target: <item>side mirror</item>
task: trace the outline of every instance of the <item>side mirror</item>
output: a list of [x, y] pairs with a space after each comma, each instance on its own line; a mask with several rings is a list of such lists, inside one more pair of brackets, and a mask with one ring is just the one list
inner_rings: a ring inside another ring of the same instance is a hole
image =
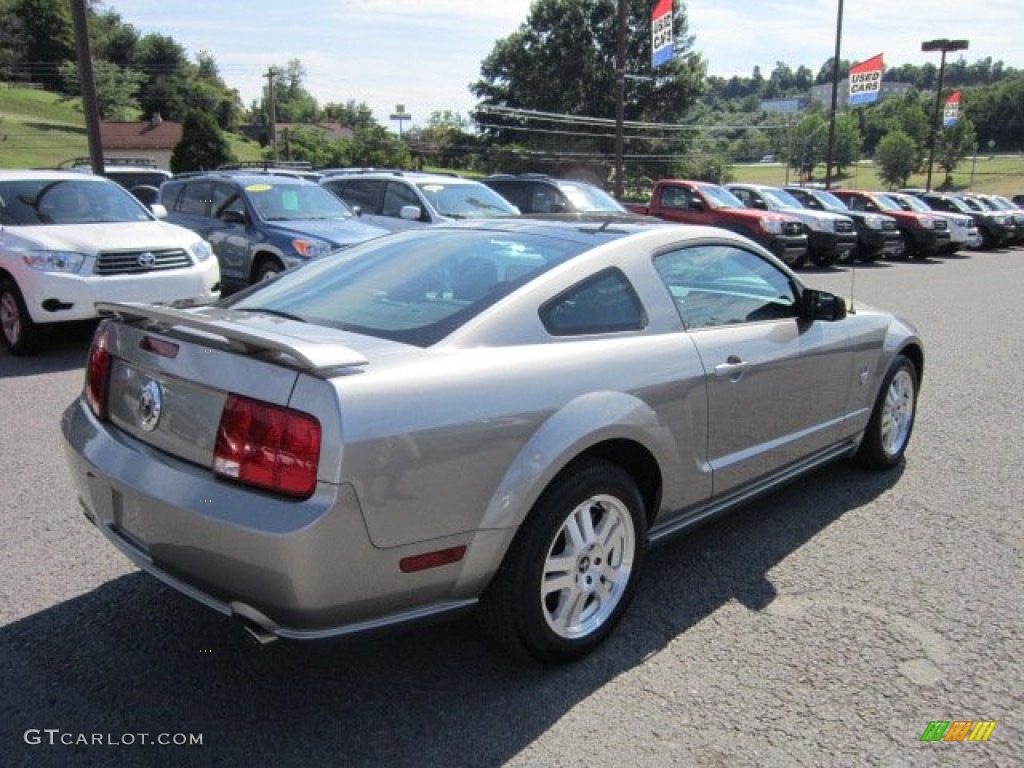
[[168, 214], [167, 210], [165, 206], [159, 203], [154, 203], [149, 206], [154, 216], [158, 219], [162, 220], [167, 218]]
[[564, 203], [552, 203], [549, 209], [549, 213], [564, 213], [567, 209], [567, 205]]
[[698, 199], [691, 199], [689, 202], [688, 207], [693, 210], [700, 211], [704, 210], [704, 205], [702, 201]]
[[847, 307], [843, 298], [827, 292], [813, 289], [805, 289], [801, 295], [799, 317], [804, 320], [809, 321], [819, 320], [831, 322], [844, 319], [847, 315]]
[[420, 206], [410, 205], [405, 205], [400, 208], [399, 217], [404, 220], [415, 221], [419, 220], [422, 214]]
[[764, 200], [758, 199], [754, 199], [750, 207], [757, 209], [764, 210], [768, 210], [768, 207]]
[[243, 212], [233, 209], [225, 210], [221, 215], [221, 219], [228, 224], [233, 224], [246, 225], [246, 216]]

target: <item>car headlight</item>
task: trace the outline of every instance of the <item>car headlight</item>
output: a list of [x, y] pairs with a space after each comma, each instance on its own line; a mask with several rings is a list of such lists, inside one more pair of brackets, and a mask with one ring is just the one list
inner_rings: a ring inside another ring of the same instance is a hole
[[297, 253], [305, 258], [313, 259], [327, 254], [332, 250], [332, 246], [325, 242], [317, 240], [305, 239], [296, 239], [292, 241], [292, 246]]
[[927, 229], [935, 229], [935, 222], [933, 219], [923, 216], [919, 216], [918, 220], [922, 228]]
[[869, 229], [878, 230], [882, 230], [884, 227], [884, 219], [880, 216], [867, 216], [864, 220], [865, 224]]
[[781, 234], [783, 230], [782, 222], [780, 219], [770, 218], [762, 218], [760, 221], [761, 226], [764, 231], [771, 234]]
[[44, 272], [77, 273], [81, 268], [86, 258], [84, 254], [67, 251], [41, 250], [34, 250], [26, 253], [23, 257], [24, 263], [33, 269]]
[[836, 228], [836, 220], [832, 219], [827, 219], [822, 222], [822, 230], [829, 232], [835, 232]]
[[213, 256], [213, 252], [212, 248], [208, 242], [204, 240], [198, 240], [190, 245], [188, 248], [189, 253], [193, 256], [196, 262], [205, 262]]

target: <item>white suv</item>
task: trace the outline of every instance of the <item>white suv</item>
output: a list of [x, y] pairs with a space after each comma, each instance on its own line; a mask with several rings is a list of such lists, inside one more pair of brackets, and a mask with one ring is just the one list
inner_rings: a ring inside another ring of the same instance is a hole
[[95, 302], [114, 301], [204, 303], [218, 299], [220, 291], [220, 269], [208, 243], [189, 230], [156, 219], [162, 209], [151, 212], [119, 185], [104, 178], [74, 172], [0, 170], [0, 337], [13, 354], [27, 354], [39, 350], [49, 324], [97, 317]]

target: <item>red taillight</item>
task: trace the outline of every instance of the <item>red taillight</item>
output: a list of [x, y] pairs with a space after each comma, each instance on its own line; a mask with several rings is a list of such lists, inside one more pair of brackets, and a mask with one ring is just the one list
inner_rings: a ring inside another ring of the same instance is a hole
[[87, 359], [85, 393], [88, 404], [95, 415], [102, 420], [107, 418], [107, 394], [111, 362], [111, 357], [108, 347], [108, 333], [102, 326], [96, 333]]
[[320, 450], [321, 432], [319, 421], [308, 414], [231, 394], [225, 404], [218, 429], [212, 468], [216, 474], [269, 490], [304, 498], [310, 496], [315, 488]]

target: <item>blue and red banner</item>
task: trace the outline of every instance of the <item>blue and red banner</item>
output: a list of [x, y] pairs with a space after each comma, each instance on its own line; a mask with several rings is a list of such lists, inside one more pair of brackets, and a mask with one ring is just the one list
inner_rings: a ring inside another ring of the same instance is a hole
[[656, 68], [665, 64], [672, 60], [675, 52], [673, 30], [673, 0], [657, 0], [652, 13], [652, 67]]
[[879, 98], [884, 65], [883, 60], [883, 54], [879, 54], [849, 69], [849, 91], [848, 104], [855, 105], [873, 103]]
[[961, 91], [954, 91], [947, 100], [945, 104], [943, 119], [943, 127], [952, 127], [958, 122], [959, 118]]

